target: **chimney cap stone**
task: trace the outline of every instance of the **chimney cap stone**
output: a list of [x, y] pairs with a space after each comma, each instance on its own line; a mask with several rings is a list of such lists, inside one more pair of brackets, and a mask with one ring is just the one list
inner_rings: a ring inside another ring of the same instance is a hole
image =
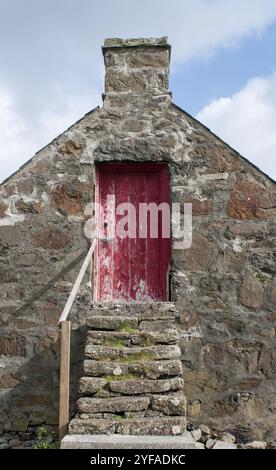
[[168, 38], [169, 37], [166, 36], [159, 38], [133, 38], [129, 39], [115, 38], [109, 38], [105, 39], [103, 47], [103, 50], [110, 48], [127, 47], [161, 47], [171, 47], [168, 43]]

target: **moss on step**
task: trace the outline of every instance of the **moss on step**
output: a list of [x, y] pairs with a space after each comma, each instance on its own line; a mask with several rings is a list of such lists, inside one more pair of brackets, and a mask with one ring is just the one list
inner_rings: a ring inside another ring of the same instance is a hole
[[142, 352], [144, 351], [137, 353], [135, 353], [121, 357], [120, 358], [120, 362], [124, 363], [128, 363], [143, 362], [151, 361], [154, 359], [154, 355], [152, 353], [148, 352]]
[[144, 345], [148, 347], [150, 346], [154, 346], [156, 343], [149, 337], [145, 335], [144, 336]]
[[103, 344], [103, 346], [114, 347], [121, 348], [125, 347], [125, 345], [122, 340], [116, 339], [106, 339]]
[[126, 419], [125, 416], [119, 415], [112, 415], [111, 418], [116, 421], [120, 421]]
[[130, 334], [132, 333], [136, 333], [138, 331], [137, 329], [132, 327], [127, 321], [123, 321], [120, 325], [118, 329], [119, 332], [125, 332]]

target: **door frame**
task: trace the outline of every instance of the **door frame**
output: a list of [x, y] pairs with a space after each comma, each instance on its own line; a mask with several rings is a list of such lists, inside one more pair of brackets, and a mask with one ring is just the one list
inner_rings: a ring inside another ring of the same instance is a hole
[[[159, 168], [160, 195], [160, 199], [169, 203], [171, 208], [170, 199], [169, 168], [167, 162], [116, 162], [95, 162], [95, 202], [99, 204], [100, 200], [101, 172], [108, 172], [112, 171], [114, 173], [123, 172], [127, 172], [134, 168], [138, 172], [142, 172], [146, 170], [150, 172], [155, 172]], [[171, 244], [172, 242], [171, 237], [167, 239], [160, 238], [160, 256], [167, 261], [161, 263], [162, 294], [164, 299], [163, 301], [168, 301], [170, 288], [169, 283], [169, 274], [171, 259]], [[98, 297], [98, 275], [99, 243], [97, 243], [94, 255], [93, 284], [93, 302], [99, 302]], [[95, 211], [95, 216], [97, 231], [98, 233], [99, 225], [99, 215], [98, 211]], [[129, 302], [136, 302], [130, 299]], [[171, 229], [171, 219], [170, 221], [170, 231]], [[116, 302], [116, 300], [110, 302]]]

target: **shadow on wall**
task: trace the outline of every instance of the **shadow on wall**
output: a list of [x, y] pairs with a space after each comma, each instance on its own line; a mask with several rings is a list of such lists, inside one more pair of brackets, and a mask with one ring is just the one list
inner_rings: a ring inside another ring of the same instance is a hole
[[[52, 427], [57, 431], [58, 421], [59, 399], [59, 375], [60, 353], [60, 331], [53, 342], [22, 365], [12, 374], [2, 375], [2, 390], [0, 390], [1, 407], [0, 412], [0, 433], [21, 432], [33, 431], [35, 427], [45, 424]], [[75, 411], [75, 404], [78, 391], [78, 382], [83, 373], [83, 359], [86, 331], [86, 326], [82, 326], [76, 329], [72, 329], [71, 338], [71, 366], [70, 389], [70, 412], [72, 416]], [[7, 362], [9, 362], [9, 356], [3, 356]], [[40, 338], [42, 343], [44, 339]]]

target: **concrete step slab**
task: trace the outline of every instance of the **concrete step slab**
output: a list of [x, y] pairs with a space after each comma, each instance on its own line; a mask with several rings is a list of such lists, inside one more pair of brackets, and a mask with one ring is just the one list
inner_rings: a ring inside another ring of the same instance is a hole
[[162, 436], [156, 435], [148, 436], [114, 435], [93, 435], [89, 434], [77, 435], [66, 435], [61, 442], [61, 449], [197, 449], [196, 444], [193, 440], [189, 432], [185, 432], [180, 436]]

